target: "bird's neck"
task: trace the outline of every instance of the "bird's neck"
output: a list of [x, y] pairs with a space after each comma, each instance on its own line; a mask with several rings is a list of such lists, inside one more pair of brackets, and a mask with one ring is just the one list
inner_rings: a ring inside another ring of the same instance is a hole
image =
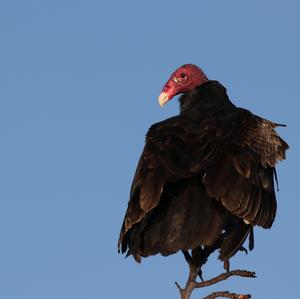
[[191, 115], [195, 117], [202, 117], [207, 115], [211, 115], [218, 111], [222, 111], [226, 112], [226, 110], [231, 109], [235, 107], [230, 101], [227, 95], [226, 90], [219, 82], [215, 81], [207, 81], [188, 93], [184, 94], [179, 98], [180, 108], [180, 114], [184, 114]]

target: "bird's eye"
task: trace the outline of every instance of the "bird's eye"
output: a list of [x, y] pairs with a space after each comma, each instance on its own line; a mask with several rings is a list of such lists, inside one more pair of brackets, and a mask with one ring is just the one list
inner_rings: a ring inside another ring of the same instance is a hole
[[186, 73], [183, 72], [181, 73], [176, 76], [176, 74], [173, 78], [173, 81], [177, 83], [181, 83], [187, 80], [187, 76]]

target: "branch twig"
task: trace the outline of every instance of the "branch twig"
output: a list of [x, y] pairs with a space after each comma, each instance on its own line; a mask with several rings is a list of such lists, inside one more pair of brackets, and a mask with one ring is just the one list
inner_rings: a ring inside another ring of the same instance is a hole
[[219, 297], [235, 299], [247, 299], [251, 298], [251, 295], [249, 294], [244, 295], [242, 294], [231, 293], [227, 291], [218, 291], [220, 292], [215, 292], [203, 298], [204, 299], [214, 299]]
[[[187, 251], [183, 252], [185, 258], [189, 266], [189, 276], [185, 286], [185, 288], [181, 288], [179, 284], [176, 281], [175, 283], [180, 293], [182, 299], [189, 299], [194, 289], [206, 287], [220, 282], [226, 280], [232, 276], [235, 276], [251, 278], [255, 278], [256, 276], [255, 272], [248, 271], [244, 270], [234, 270], [223, 273], [211, 279], [205, 281], [197, 282], [196, 280], [199, 275], [202, 281], [202, 275], [201, 268], [206, 262], [208, 257], [216, 248], [207, 248], [203, 249], [199, 248], [196, 250], [192, 251], [192, 255]], [[247, 299], [251, 298], [251, 295], [245, 295], [241, 294], [231, 293], [227, 291], [220, 292], [215, 292], [202, 299], [213, 299], [219, 297], [235, 299]]]
[[232, 276], [238, 276], [243, 277], [254, 278], [256, 277], [255, 272], [253, 272], [245, 270], [231, 270], [233, 271], [226, 272], [219, 275], [209, 280], [207, 280], [203, 282], [194, 282], [195, 289], [196, 288], [200, 288], [209, 286], [225, 280]]

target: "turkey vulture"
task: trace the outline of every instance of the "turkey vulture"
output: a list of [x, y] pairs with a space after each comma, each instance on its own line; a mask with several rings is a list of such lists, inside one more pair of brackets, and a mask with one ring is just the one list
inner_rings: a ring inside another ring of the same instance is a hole
[[225, 262], [243, 247], [244, 242], [249, 236], [249, 248], [253, 249], [253, 227], [257, 225], [267, 229], [271, 227], [276, 214], [276, 201], [273, 181], [277, 181], [275, 167], [276, 162], [284, 159], [288, 144], [276, 133], [275, 128], [280, 125], [253, 114], [249, 111], [235, 106], [229, 99], [225, 88], [217, 81], [209, 80], [200, 68], [191, 64], [185, 64], [175, 71], [164, 86], [159, 98], [159, 104], [163, 106], [176, 95], [182, 94], [179, 99], [180, 107], [180, 114], [151, 126], [147, 134], [144, 148], [133, 179], [128, 206], [120, 233], [118, 247], [121, 252], [134, 257], [138, 263], [142, 258], [159, 253], [165, 256], [181, 251], [185, 251], [199, 247], [217, 246], [220, 251], [219, 258]]

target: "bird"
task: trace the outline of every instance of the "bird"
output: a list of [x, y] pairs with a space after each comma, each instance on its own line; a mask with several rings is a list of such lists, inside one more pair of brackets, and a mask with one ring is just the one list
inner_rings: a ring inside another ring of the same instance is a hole
[[276, 215], [277, 205], [275, 191], [277, 180], [275, 165], [286, 158], [286, 151], [290, 146], [276, 133], [276, 127], [285, 126], [263, 118], [235, 105], [229, 98], [225, 87], [217, 81], [209, 79], [202, 69], [193, 64], [185, 64], [174, 71], [164, 86], [157, 100], [162, 107], [177, 95], [180, 95], [179, 102], [180, 110], [179, 114], [152, 125], [146, 134], [144, 147], [135, 172], [130, 192], [128, 205], [119, 236], [118, 251], [134, 258], [138, 263], [143, 258], [157, 254], [167, 256], [181, 251], [186, 252], [200, 248], [211, 248], [219, 250], [219, 259], [225, 263], [240, 250], [246, 250], [243, 244], [248, 238], [250, 251], [254, 248], [253, 230], [256, 225], [266, 229], [271, 227]]

